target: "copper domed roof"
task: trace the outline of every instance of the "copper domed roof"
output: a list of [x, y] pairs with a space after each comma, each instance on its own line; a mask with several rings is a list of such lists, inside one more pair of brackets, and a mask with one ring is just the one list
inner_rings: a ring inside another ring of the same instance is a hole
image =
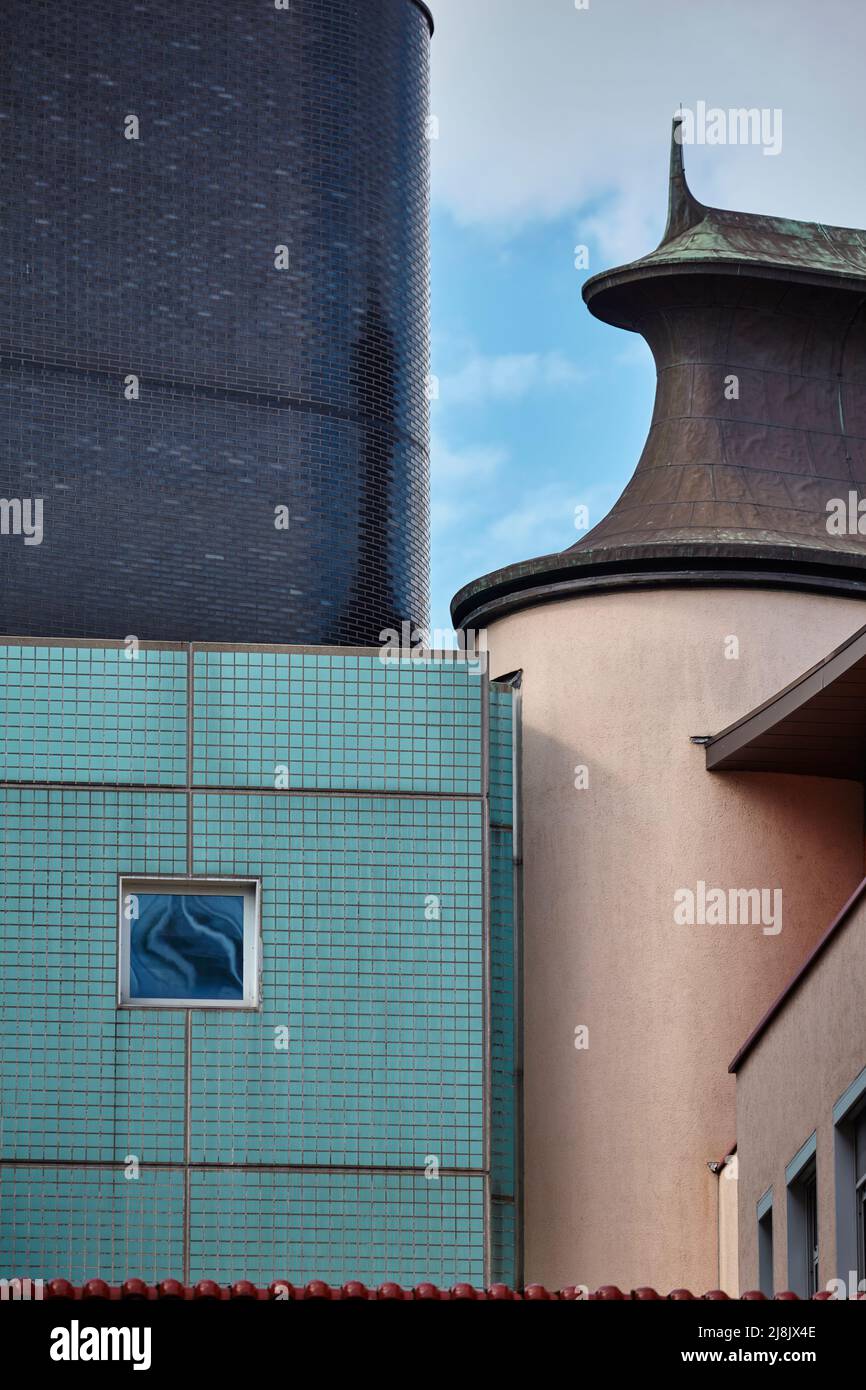
[[829, 524], [829, 508], [838, 499], [866, 497], [866, 232], [708, 208], [696, 200], [687, 186], [677, 120], [672, 143], [668, 224], [663, 239], [651, 255], [586, 281], [583, 297], [594, 316], [644, 336], [656, 358], [657, 392], [649, 435], [635, 473], [609, 514], [574, 547], [492, 573], [460, 590], [451, 607], [458, 625], [480, 625], [493, 614], [589, 589], [679, 583], [766, 583], [866, 595], [866, 537], [852, 527], [837, 535]]

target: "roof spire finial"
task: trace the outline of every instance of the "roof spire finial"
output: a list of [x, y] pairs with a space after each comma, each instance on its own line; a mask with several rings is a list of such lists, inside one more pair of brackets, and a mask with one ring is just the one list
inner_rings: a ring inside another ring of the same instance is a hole
[[668, 222], [661, 245], [667, 242], [702, 220], [707, 210], [692, 195], [686, 179], [683, 153], [685, 116], [681, 104], [680, 109], [673, 119], [672, 128]]

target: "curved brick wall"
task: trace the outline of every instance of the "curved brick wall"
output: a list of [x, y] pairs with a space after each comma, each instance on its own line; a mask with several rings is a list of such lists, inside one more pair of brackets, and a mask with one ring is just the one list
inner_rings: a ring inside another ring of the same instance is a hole
[[[0, 106], [5, 150], [0, 235], [0, 498], [43, 499], [43, 543], [24, 545], [24, 535], [0, 535], [0, 631], [41, 635], [368, 644], [388, 625], [427, 619], [428, 519], [428, 15], [411, 0], [294, 0], [290, 10], [213, 0], [204, 6], [178, 6], [174, 0], [83, 0], [61, 17], [50, 0], [9, 0], [2, 16], [5, 44], [18, 55]], [[138, 116], [139, 139], [126, 139], [127, 116]], [[288, 530], [275, 527], [276, 507], [288, 508]], [[138, 399], [127, 399], [127, 376], [139, 377]], [[288, 269], [275, 268], [276, 247], [287, 247]]]

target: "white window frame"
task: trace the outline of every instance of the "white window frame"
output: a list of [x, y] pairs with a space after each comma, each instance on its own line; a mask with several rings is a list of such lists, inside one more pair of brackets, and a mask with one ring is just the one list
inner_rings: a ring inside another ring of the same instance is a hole
[[[117, 1003], [118, 1009], [160, 1009], [253, 1011], [260, 1007], [261, 991], [261, 883], [259, 879], [239, 878], [122, 874], [118, 876], [117, 957], [118, 962]], [[198, 896], [219, 895], [242, 895], [244, 900], [243, 930], [244, 934], [243, 961], [244, 994], [242, 1000], [212, 1000], [180, 998], [138, 999], [130, 996], [130, 945], [132, 921], [127, 918], [125, 904], [128, 897], [148, 893]]]

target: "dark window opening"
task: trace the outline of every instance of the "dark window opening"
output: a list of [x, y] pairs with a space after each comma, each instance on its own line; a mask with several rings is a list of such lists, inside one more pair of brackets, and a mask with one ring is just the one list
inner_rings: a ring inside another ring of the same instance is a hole
[[866, 1106], [854, 1122], [855, 1190], [855, 1201], [857, 1244], [858, 1281], [866, 1280]]
[[811, 1298], [818, 1292], [819, 1251], [818, 1246], [817, 1185], [816, 1172], [813, 1168], [811, 1173], [801, 1181], [805, 1223], [806, 1275], [807, 1296]]
[[794, 1175], [790, 1177], [787, 1196], [787, 1256], [789, 1288], [801, 1298], [812, 1298], [819, 1290], [819, 1237], [817, 1191], [817, 1166], [813, 1148], [812, 1155]]
[[770, 1298], [774, 1296], [773, 1210], [771, 1205], [766, 1212], [759, 1218], [758, 1227], [759, 1285], [760, 1290], [766, 1297]]

